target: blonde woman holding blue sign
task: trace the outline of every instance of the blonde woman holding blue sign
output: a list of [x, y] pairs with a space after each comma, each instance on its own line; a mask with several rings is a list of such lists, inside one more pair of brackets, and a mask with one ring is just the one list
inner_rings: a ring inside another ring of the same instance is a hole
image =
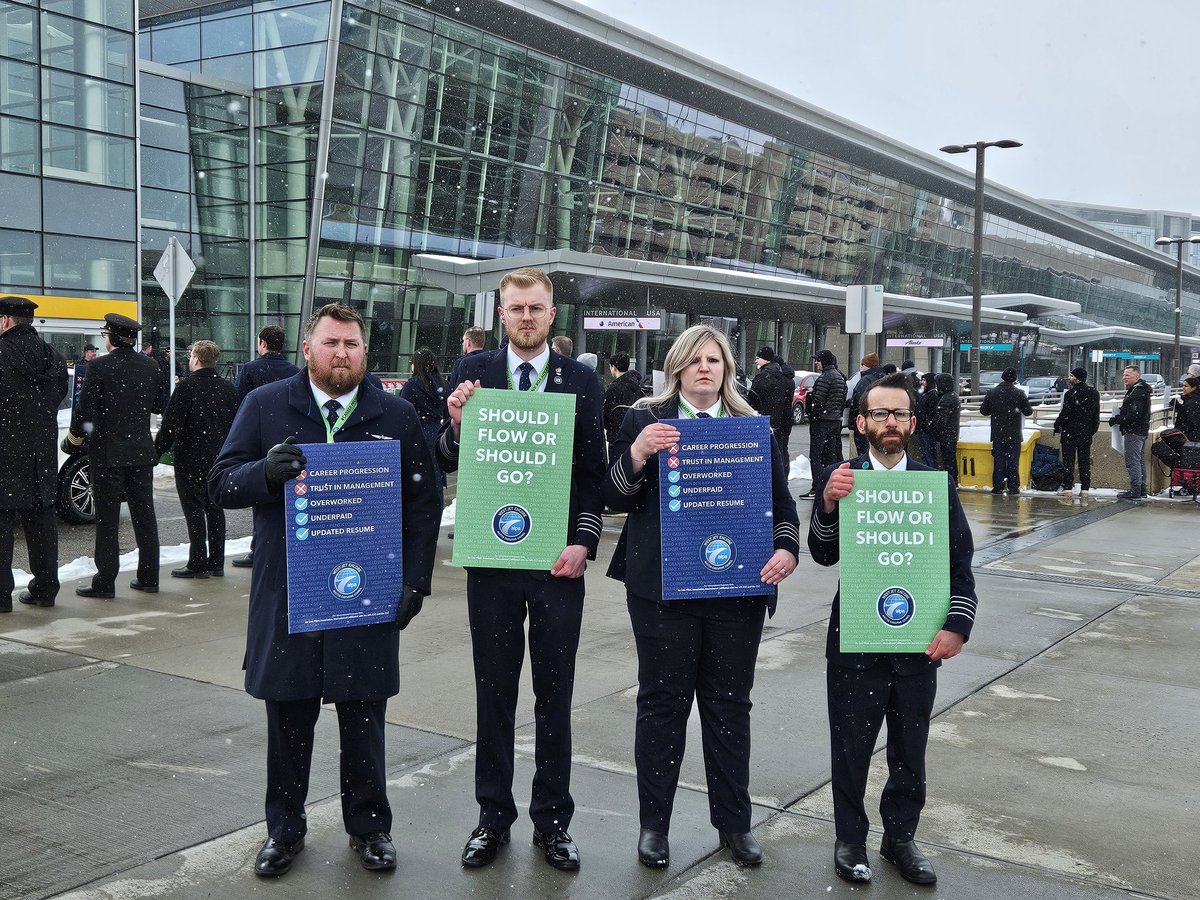
[[712, 824], [740, 867], [761, 864], [762, 851], [750, 830], [751, 808], [749, 785], [751, 688], [765, 614], [775, 610], [776, 586], [795, 569], [799, 549], [797, 508], [788, 490], [784, 461], [774, 438], [770, 438], [770, 518], [762, 517], [762, 528], [769, 529], [767, 558], [759, 573], [761, 592], [750, 596], [704, 597], [664, 602], [661, 511], [658, 454], [673, 454], [680, 441], [679, 419], [752, 416], [756, 413], [736, 391], [734, 361], [724, 334], [704, 325], [689, 328], [675, 342], [664, 361], [665, 385], [662, 394], [641, 400], [627, 414], [612, 447], [612, 463], [603, 485], [606, 505], [629, 514], [607, 575], [627, 584], [627, 603], [638, 649], [639, 679], [635, 749], [640, 811], [639, 861], [649, 867], [666, 867], [670, 861], [668, 833], [693, 698], [698, 701]]

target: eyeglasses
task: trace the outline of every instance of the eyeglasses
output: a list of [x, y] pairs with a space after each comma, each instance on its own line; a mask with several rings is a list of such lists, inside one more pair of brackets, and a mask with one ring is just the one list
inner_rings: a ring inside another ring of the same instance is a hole
[[531, 306], [515, 306], [504, 308], [504, 312], [506, 317], [510, 316], [516, 319], [524, 318], [527, 315], [534, 319], [542, 319], [548, 312], [550, 307], [541, 305], [535, 305]]
[[893, 416], [897, 422], [906, 422], [910, 420], [913, 412], [909, 409], [892, 409], [876, 408], [867, 411], [867, 415], [873, 422], [885, 422], [889, 416]]

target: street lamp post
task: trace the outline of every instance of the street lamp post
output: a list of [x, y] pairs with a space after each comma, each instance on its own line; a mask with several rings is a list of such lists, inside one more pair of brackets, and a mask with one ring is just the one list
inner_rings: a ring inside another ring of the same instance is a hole
[[996, 147], [1005, 149], [1023, 146], [1020, 142], [1006, 139], [997, 141], [983, 141], [961, 145], [948, 145], [940, 148], [941, 152], [957, 154], [976, 150], [976, 172], [975, 176], [973, 272], [972, 316], [971, 344], [969, 354], [971, 369], [971, 394], [978, 395], [980, 388], [980, 358], [982, 291], [982, 257], [984, 202], [984, 161], [986, 147]]
[[1176, 301], [1175, 308], [1173, 358], [1170, 371], [1171, 385], [1177, 385], [1182, 374], [1180, 361], [1181, 341], [1181, 323], [1183, 299], [1183, 248], [1186, 243], [1200, 244], [1200, 236], [1195, 236], [1188, 238], [1175, 238], [1161, 237], [1155, 240], [1156, 245], [1163, 246], [1177, 245], [1176, 286]]

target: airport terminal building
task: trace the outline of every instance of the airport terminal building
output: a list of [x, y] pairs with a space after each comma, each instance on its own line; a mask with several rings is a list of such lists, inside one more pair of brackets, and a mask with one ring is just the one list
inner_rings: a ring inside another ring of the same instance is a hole
[[[843, 328], [848, 285], [883, 285], [885, 332], [867, 342], [895, 361], [914, 354], [920, 367], [950, 370], [970, 332], [974, 177], [928, 148], [908, 148], [568, 0], [236, 0], [214, 4], [183, 0], [0, 0], [0, 291], [36, 298], [45, 331], [73, 359], [109, 310], [138, 316], [166, 342], [169, 303], [153, 272], [171, 237], [179, 239], [198, 269], [175, 309], [177, 345], [206, 337], [230, 349], [230, 361], [248, 358], [262, 324], [283, 324], [295, 348], [303, 319], [318, 305], [339, 300], [360, 309], [369, 325], [369, 367], [378, 372], [406, 371], [412, 349], [428, 345], [448, 365], [464, 327], [476, 322], [494, 330], [495, 289], [504, 270], [529, 263], [551, 271], [560, 312], [555, 327], [603, 359], [619, 349], [634, 353], [643, 367], [659, 364], [674, 335], [707, 316], [727, 330], [749, 368], [756, 347], [770, 343], [799, 369], [818, 346], [850, 349]], [[989, 183], [983, 224], [984, 369], [1025, 362], [1028, 372], [1063, 372], [1105, 349], [1110, 376], [1126, 358], [1145, 358], [1150, 371], [1168, 371], [1175, 336], [1175, 260], [1022, 195]], [[1184, 266], [1183, 363], [1200, 353], [1200, 270]]]

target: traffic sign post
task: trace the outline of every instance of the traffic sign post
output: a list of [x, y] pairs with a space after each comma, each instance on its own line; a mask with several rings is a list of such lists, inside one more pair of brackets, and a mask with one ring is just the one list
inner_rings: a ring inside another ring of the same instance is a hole
[[173, 392], [174, 383], [175, 363], [173, 356], [175, 348], [175, 306], [195, 275], [196, 266], [176, 237], [172, 236], [154, 271], [155, 278], [163, 289], [168, 299], [169, 321], [169, 343], [168, 358], [169, 362], [168, 387], [169, 392]]

